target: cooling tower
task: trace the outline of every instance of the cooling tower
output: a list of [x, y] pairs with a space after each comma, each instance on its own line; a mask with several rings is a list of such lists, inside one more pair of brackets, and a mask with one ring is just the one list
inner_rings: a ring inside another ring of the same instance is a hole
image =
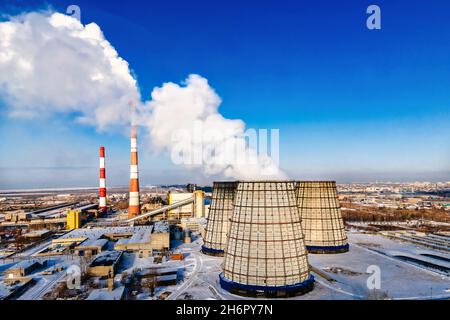
[[202, 252], [209, 255], [219, 256], [223, 256], [226, 243], [229, 221], [231, 218], [233, 207], [233, 201], [237, 183], [235, 182], [214, 182], [213, 189], [212, 199], [209, 212], [204, 240], [204, 244], [202, 247]]
[[223, 289], [239, 295], [263, 297], [284, 297], [302, 294], [312, 290], [314, 283], [314, 278], [310, 273], [301, 225], [301, 221], [295, 195], [295, 182], [239, 182], [236, 189], [227, 243], [225, 248], [224, 269], [220, 277], [220, 283]]
[[336, 183], [332, 181], [316, 182], [297, 182], [297, 201], [302, 221], [302, 226], [307, 250], [311, 253], [340, 253], [349, 251], [349, 247], [343, 221], [336, 188]]

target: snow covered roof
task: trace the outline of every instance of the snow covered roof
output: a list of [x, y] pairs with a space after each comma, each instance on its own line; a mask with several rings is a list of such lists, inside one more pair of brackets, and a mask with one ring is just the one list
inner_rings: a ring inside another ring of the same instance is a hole
[[166, 221], [157, 221], [159, 222], [155, 222], [153, 227], [154, 229], [154, 233], [165, 233], [169, 232], [169, 223]]
[[107, 245], [108, 241], [107, 239], [88, 239], [77, 246], [77, 248], [90, 247], [98, 247], [102, 248]]
[[92, 267], [99, 266], [110, 266], [116, 263], [122, 255], [124, 253], [121, 251], [105, 251], [101, 253], [100, 253], [91, 264]]
[[134, 233], [130, 239], [129, 238], [128, 244], [135, 243], [147, 243], [151, 241], [151, 239], [152, 227], [151, 227], [144, 229], [140, 229], [135, 232]]
[[23, 260], [12, 267], [9, 269], [17, 269], [21, 268], [25, 269], [30, 267], [36, 264], [41, 264], [41, 262], [37, 260]]
[[120, 286], [122, 287], [115, 288], [112, 292], [107, 289], [96, 289], [92, 291], [86, 300], [121, 300], [122, 297], [124, 292], [125, 286]]
[[127, 233], [132, 234], [138, 232], [142, 230], [147, 230], [153, 228], [150, 226], [137, 226], [133, 227], [111, 227], [93, 228], [89, 229], [85, 228], [76, 229], [69, 232], [60, 237], [60, 239], [81, 238], [93, 239], [95, 240], [100, 238], [106, 234], [122, 234]]

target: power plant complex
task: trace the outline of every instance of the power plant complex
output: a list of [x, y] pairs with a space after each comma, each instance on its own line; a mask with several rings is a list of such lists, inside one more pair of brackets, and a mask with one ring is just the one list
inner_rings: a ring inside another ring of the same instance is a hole
[[[447, 255], [433, 251], [417, 251], [415, 246], [411, 252], [424, 252], [422, 257], [401, 253], [402, 247], [389, 242], [388, 251], [379, 254], [379, 248], [386, 244], [386, 239], [370, 238], [373, 243], [366, 240], [366, 231], [375, 228], [373, 223], [362, 227], [362, 235], [355, 235], [353, 230], [357, 225], [344, 224], [341, 205], [346, 198], [338, 196], [336, 181], [215, 181], [212, 187], [199, 187], [195, 184], [139, 187], [137, 128], [132, 119], [130, 137], [130, 174], [129, 187], [107, 188], [105, 146], [99, 149], [99, 189], [78, 195], [62, 194], [42, 197], [55, 201], [49, 206], [26, 212], [18, 210], [3, 216], [0, 225], [6, 229], [28, 228], [27, 232], [23, 237], [20, 231], [1, 234], [8, 242], [13, 236], [15, 252], [6, 247], [1, 253], [6, 266], [18, 258], [25, 261], [17, 267], [5, 267], [6, 279], [0, 272], [0, 298], [12, 299], [26, 291], [23, 297], [56, 299], [61, 296], [51, 293], [58, 277], [52, 278], [52, 274], [64, 275], [61, 270], [77, 261], [84, 271], [84, 292], [75, 292], [59, 286], [55, 292], [62, 292], [62, 297], [96, 299], [191, 299], [194, 293], [198, 299], [290, 298], [294, 299], [332, 297], [336, 294], [341, 298], [350, 295], [340, 287], [343, 280], [347, 289], [353, 286], [358, 289], [365, 285], [366, 266], [361, 270], [361, 261], [374, 261], [370, 255], [377, 246], [376, 260], [386, 254], [389, 263], [396, 259], [426, 268], [441, 275], [450, 275]], [[383, 236], [442, 251], [448, 250], [448, 235], [442, 232], [431, 235], [412, 232], [410, 226], [403, 226], [401, 231], [384, 232]], [[440, 279], [433, 279], [396, 264], [392, 279], [411, 275], [414, 279], [422, 277], [422, 283], [438, 284], [441, 291], [447, 289]], [[27, 275], [46, 267], [48, 261], [56, 267], [35, 275], [45, 289], [27, 290], [36, 281]], [[347, 218], [353, 208], [344, 207]], [[39, 197], [33, 195], [29, 198], [35, 203]], [[100, 283], [106, 284], [108, 288], [98, 288]], [[22, 247], [29, 240], [30, 249]], [[365, 298], [352, 293], [351, 298]], [[355, 279], [364, 281], [355, 286]], [[11, 286], [5, 289], [1, 283]], [[155, 291], [158, 286], [165, 289]]]
[[220, 277], [221, 287], [233, 293], [254, 296], [279, 297], [291, 296], [313, 290], [314, 277], [310, 275], [299, 211], [296, 203], [295, 190], [295, 182], [239, 182], [237, 185], [225, 252], [224, 269]]
[[315, 279], [310, 273], [307, 253], [342, 253], [349, 250], [336, 188], [335, 181], [310, 182], [262, 181], [254, 182], [241, 181], [237, 182], [215, 182], [202, 252], [208, 255], [224, 256], [223, 271], [220, 275], [220, 285], [226, 290], [236, 294], [247, 296], [282, 297], [303, 294], [313, 289]]

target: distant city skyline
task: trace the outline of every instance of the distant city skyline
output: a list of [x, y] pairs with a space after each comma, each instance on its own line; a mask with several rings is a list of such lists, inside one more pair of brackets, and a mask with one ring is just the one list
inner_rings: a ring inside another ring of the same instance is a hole
[[[225, 118], [243, 120], [247, 128], [280, 130], [280, 165], [291, 180], [335, 180], [339, 183], [387, 181], [411, 182], [416, 181], [450, 181], [450, 73], [448, 53], [450, 49], [448, 14], [450, 3], [435, 1], [376, 1], [382, 11], [382, 30], [367, 30], [366, 23], [368, 1], [266, 1], [224, 2], [198, 1], [193, 3], [131, 0], [125, 6], [114, 3], [97, 3], [81, 0], [76, 3], [81, 9], [82, 24], [96, 23], [119, 56], [127, 61], [144, 101], [149, 101], [152, 90], [168, 82], [180, 84], [192, 73], [206, 78], [222, 101], [219, 111]], [[114, 125], [103, 129], [78, 121], [79, 111], [44, 114], [31, 118], [12, 116], [13, 107], [4, 90], [0, 90], [0, 189], [17, 189], [96, 186], [98, 182], [98, 146], [106, 146], [107, 186], [127, 186], [129, 177], [129, 149], [128, 128]], [[210, 184], [214, 180], [224, 180], [223, 175], [206, 176], [200, 170], [190, 170], [173, 164], [167, 151], [158, 152], [147, 131], [141, 128], [139, 137], [140, 185], [182, 184], [187, 183]], [[72, 1], [7, 0], [0, 4], [0, 23], [9, 20], [7, 15], [48, 10], [64, 13]], [[6, 88], [0, 76], [0, 88]]]

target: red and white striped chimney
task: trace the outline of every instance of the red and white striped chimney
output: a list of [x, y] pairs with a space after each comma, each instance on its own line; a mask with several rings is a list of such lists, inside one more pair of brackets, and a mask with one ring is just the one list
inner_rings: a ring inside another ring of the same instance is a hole
[[102, 145], [100, 148], [100, 170], [99, 191], [99, 211], [105, 212], [107, 211], [106, 200], [106, 182], [105, 161], [105, 149]]
[[137, 138], [137, 128], [135, 124], [134, 118], [134, 114], [135, 108], [132, 102], [131, 105], [131, 150], [130, 173], [130, 186], [129, 203], [128, 214], [129, 218], [135, 217], [140, 214], [140, 203], [139, 188], [138, 165]]

